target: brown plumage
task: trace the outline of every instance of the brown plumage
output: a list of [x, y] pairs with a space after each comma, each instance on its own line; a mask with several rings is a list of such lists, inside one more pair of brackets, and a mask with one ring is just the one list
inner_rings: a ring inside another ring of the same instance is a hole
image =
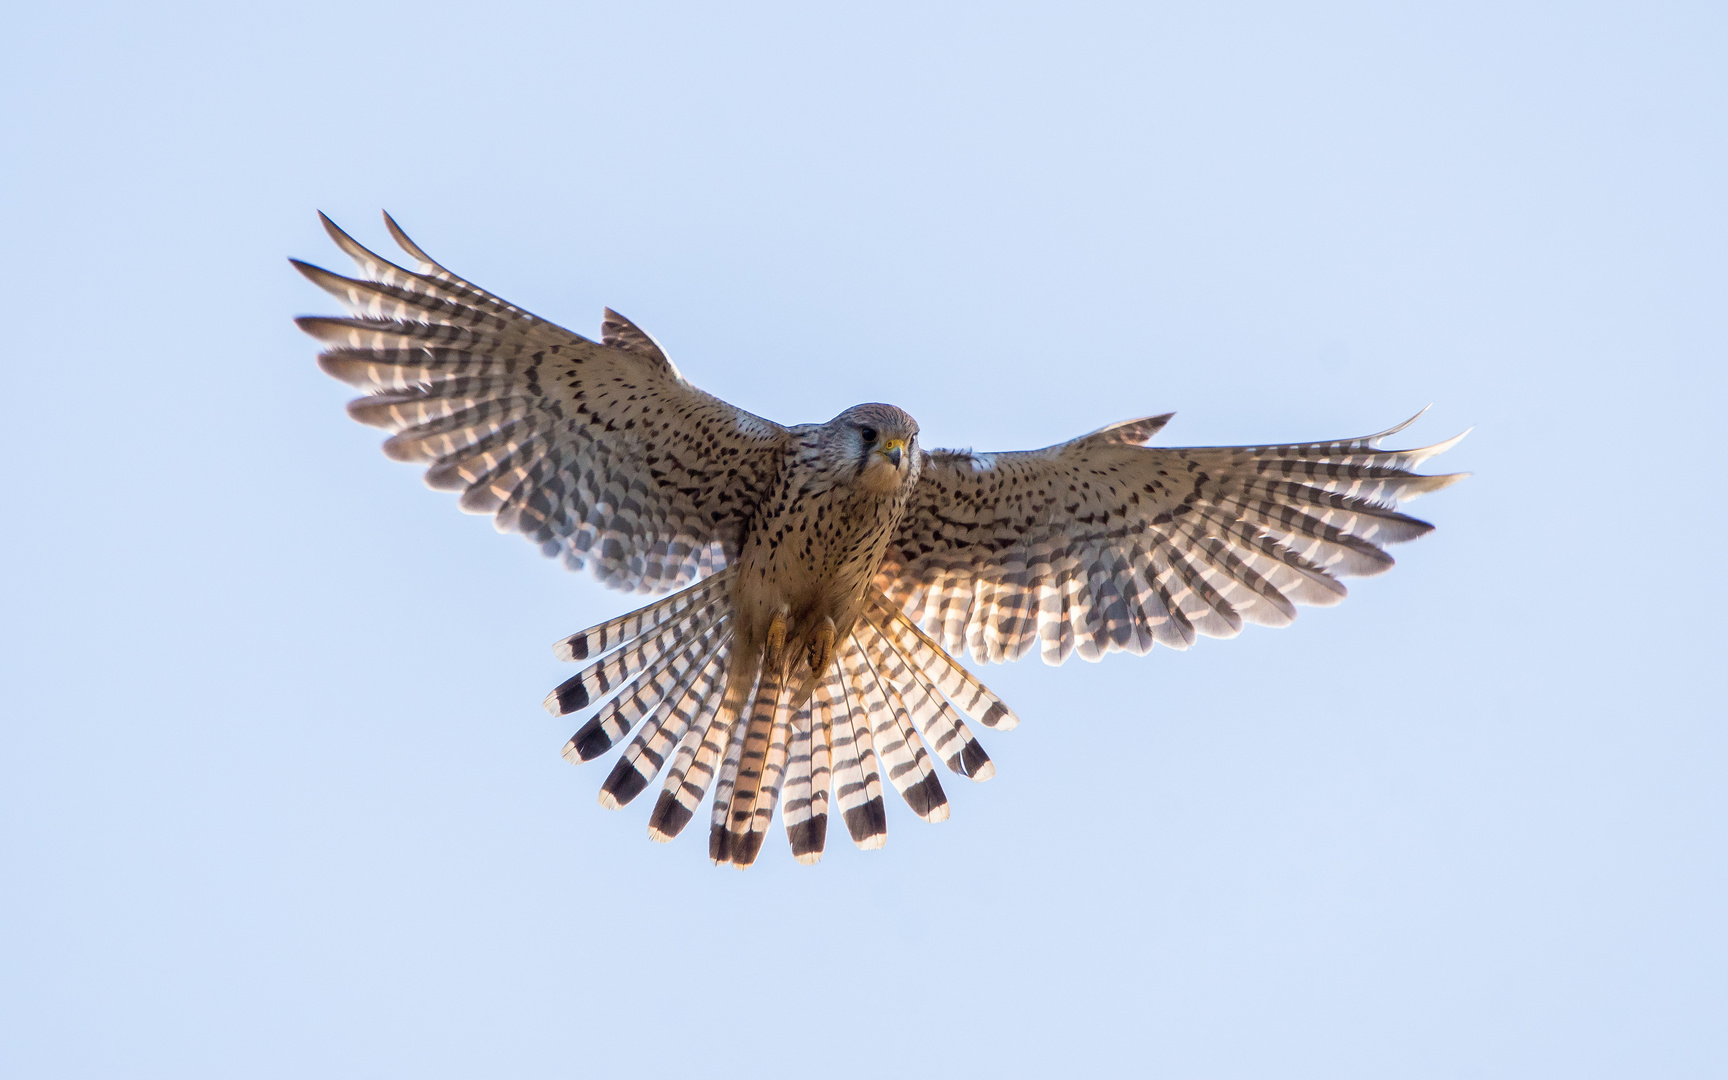
[[299, 325], [328, 346], [318, 361], [326, 372], [366, 391], [349, 414], [393, 433], [384, 449], [394, 459], [427, 462], [430, 486], [460, 492], [459, 504], [619, 589], [676, 594], [558, 642], [557, 655], [586, 665], [545, 699], [554, 715], [593, 711], [564, 749], [570, 761], [590, 761], [635, 734], [602, 786], [602, 805], [625, 806], [666, 770], [648, 828], [657, 841], [678, 836], [711, 792], [709, 853], [717, 863], [752, 864], [779, 806], [797, 860], [820, 859], [831, 801], [860, 848], [880, 847], [886, 836], [882, 777], [927, 821], [945, 820], [949, 805], [929, 759], [976, 781], [995, 771], [969, 723], [1009, 729], [1018, 718], [949, 653], [967, 650], [980, 663], [1016, 659], [1036, 646], [1047, 663], [1235, 635], [1245, 620], [1283, 626], [1299, 604], [1335, 604], [1346, 592], [1338, 577], [1382, 572], [1393, 563], [1382, 547], [1431, 530], [1393, 506], [1459, 479], [1409, 471], [1456, 441], [1417, 450], [1380, 451], [1379, 436], [1307, 444], [1179, 449], [1145, 447], [1170, 416], [1131, 420], [1043, 450], [989, 455], [920, 449], [916, 421], [891, 404], [856, 405], [826, 423], [784, 427], [730, 406], [690, 385], [651, 337], [608, 309], [598, 343], [539, 319], [443, 270], [386, 218], [386, 226], [416, 266], [410, 271], [369, 252], [325, 219], [326, 229], [366, 276], [355, 280], [295, 261], [297, 269], [350, 307], [349, 318], [303, 317]]

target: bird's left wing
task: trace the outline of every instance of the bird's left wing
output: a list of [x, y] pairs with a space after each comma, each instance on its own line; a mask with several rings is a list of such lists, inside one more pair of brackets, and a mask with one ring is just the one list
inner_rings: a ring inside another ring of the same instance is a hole
[[1088, 660], [1119, 649], [1143, 654], [1156, 642], [1183, 649], [1197, 634], [1230, 637], [1247, 621], [1284, 626], [1294, 617], [1296, 604], [1334, 605], [1346, 594], [1338, 577], [1382, 572], [1394, 562], [1381, 546], [1418, 537], [1433, 527], [1394, 509], [1396, 502], [1447, 486], [1463, 475], [1422, 476], [1408, 470], [1458, 441], [1412, 450], [1380, 450], [1377, 444], [1409, 423], [1372, 436], [1328, 442], [1243, 447], [1153, 448], [1141, 445], [1168, 422], [1168, 415], [1129, 421], [1043, 450], [992, 454], [937, 450], [925, 456], [921, 476], [875, 585], [951, 652], [966, 647], [980, 662], [1018, 659], [1036, 643], [1045, 662], [1059, 664], [1075, 651]]
[[383, 449], [396, 460], [430, 462], [425, 480], [433, 488], [459, 491], [462, 510], [493, 515], [499, 531], [519, 531], [574, 569], [587, 565], [609, 586], [645, 592], [678, 587], [733, 560], [756, 493], [771, 477], [787, 435], [785, 428], [716, 399], [687, 382], [648, 335], [608, 309], [600, 343], [546, 322], [457, 277], [430, 259], [385, 215], [390, 232], [417, 265], [412, 271], [380, 258], [324, 218], [330, 236], [361, 267], [366, 279], [347, 278], [295, 260], [296, 269], [347, 305], [351, 317], [302, 317], [297, 324], [327, 346], [318, 361], [326, 372], [369, 393], [349, 404], [350, 416], [394, 433]]

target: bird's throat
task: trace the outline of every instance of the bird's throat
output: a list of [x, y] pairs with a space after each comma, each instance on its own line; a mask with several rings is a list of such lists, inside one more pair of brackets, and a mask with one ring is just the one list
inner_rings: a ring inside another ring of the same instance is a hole
[[866, 466], [860, 478], [859, 486], [863, 491], [876, 496], [887, 496], [893, 494], [903, 481], [903, 476], [901, 468], [891, 463], [885, 458], [878, 457]]

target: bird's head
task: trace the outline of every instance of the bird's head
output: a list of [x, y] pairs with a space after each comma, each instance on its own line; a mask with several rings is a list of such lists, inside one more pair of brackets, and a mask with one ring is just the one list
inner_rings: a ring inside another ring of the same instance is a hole
[[915, 483], [921, 463], [921, 455], [917, 444], [918, 426], [911, 416], [897, 407], [879, 403], [855, 405], [826, 424], [829, 448], [839, 460], [849, 465], [857, 484], [873, 494], [886, 495]]

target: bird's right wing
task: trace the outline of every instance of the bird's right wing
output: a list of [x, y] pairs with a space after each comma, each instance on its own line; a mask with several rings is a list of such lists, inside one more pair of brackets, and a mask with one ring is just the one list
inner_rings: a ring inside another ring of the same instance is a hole
[[1142, 445], [1169, 420], [1161, 415], [1120, 424], [1042, 450], [994, 454], [934, 450], [924, 460], [920, 479], [876, 580], [884, 604], [904, 611], [950, 652], [966, 648], [982, 663], [1016, 659], [1036, 644], [1047, 663], [1060, 663], [1075, 651], [1088, 660], [1119, 648], [1143, 654], [1156, 642], [1183, 648], [1198, 634], [1227, 638], [1248, 621], [1283, 626], [1295, 616], [1295, 604], [1335, 604], [1346, 592], [1338, 577], [1379, 573], [1393, 564], [1381, 546], [1421, 536], [1432, 526], [1395, 510], [1396, 503], [1450, 484], [1460, 476], [1424, 476], [1408, 470], [1457, 441], [1411, 450], [1381, 450], [1378, 442], [1408, 425], [1360, 438], [1314, 443], [1233, 447], [1155, 448]]
[[499, 531], [519, 531], [574, 570], [588, 564], [605, 584], [642, 593], [678, 587], [735, 560], [745, 519], [776, 467], [787, 430], [705, 393], [687, 382], [648, 335], [608, 309], [600, 343], [546, 322], [453, 275], [430, 259], [385, 215], [389, 231], [418, 266], [412, 272], [378, 257], [323, 217], [331, 237], [360, 266], [365, 279], [352, 279], [294, 260], [297, 269], [349, 307], [351, 317], [302, 317], [297, 324], [327, 346], [318, 361], [325, 372], [368, 393], [348, 406], [351, 417], [393, 432], [383, 448], [395, 460], [429, 462], [428, 486], [461, 492], [462, 510], [493, 515]]

